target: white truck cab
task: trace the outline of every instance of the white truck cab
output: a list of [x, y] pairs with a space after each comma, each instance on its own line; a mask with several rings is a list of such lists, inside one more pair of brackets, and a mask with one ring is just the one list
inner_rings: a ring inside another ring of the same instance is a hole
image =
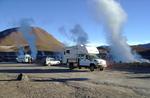
[[67, 64], [71, 70], [72, 69], [77, 67], [79, 68], [84, 67], [88, 68], [92, 71], [94, 71], [94, 69], [99, 68], [101, 70], [102, 70], [107, 67], [106, 61], [102, 59], [101, 59], [96, 55], [100, 53], [99, 52], [97, 48], [95, 47], [80, 45], [77, 46], [67, 47], [64, 52], [63, 63]]

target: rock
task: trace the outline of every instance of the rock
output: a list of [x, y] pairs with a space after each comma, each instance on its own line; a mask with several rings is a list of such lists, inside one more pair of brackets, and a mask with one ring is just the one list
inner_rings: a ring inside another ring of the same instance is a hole
[[29, 81], [29, 79], [27, 75], [22, 73], [20, 73], [17, 78], [17, 80], [22, 81]]

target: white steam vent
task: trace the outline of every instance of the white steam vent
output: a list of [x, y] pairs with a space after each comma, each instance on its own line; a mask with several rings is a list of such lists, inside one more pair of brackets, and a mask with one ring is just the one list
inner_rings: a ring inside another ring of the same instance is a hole
[[111, 55], [112, 55], [114, 60], [118, 62], [120, 61], [125, 62], [133, 62], [138, 60], [136, 58], [133, 53], [132, 55], [131, 49], [127, 43], [127, 41], [125, 37], [124, 37], [122, 33], [123, 31], [123, 27], [127, 19], [127, 15], [119, 3], [115, 0], [91, 0], [92, 2], [92, 8], [94, 13], [96, 17], [96, 20], [101, 24], [103, 24], [105, 32], [106, 32], [106, 36], [107, 42], [110, 46]]

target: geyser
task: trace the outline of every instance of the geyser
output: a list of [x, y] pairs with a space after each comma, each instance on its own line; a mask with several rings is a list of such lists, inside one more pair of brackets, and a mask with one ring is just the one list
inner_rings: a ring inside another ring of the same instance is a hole
[[102, 24], [106, 33], [105, 36], [106, 34], [107, 43], [109, 44], [110, 48], [110, 52], [113, 57], [113, 60], [117, 62], [121, 61], [122, 62], [132, 62], [137, 61], [133, 53], [132, 55], [131, 49], [127, 43], [127, 41], [125, 37], [124, 37], [122, 33], [123, 31], [123, 27], [126, 21], [127, 17], [127, 15], [119, 3], [115, 0], [92, 0], [90, 1], [92, 4], [92, 11], [93, 11], [95, 15], [93, 16], [96, 16], [96, 20], [101, 24]]
[[25, 38], [29, 45], [29, 47], [31, 51], [31, 56], [34, 58], [32, 59], [36, 59], [37, 52], [36, 43], [36, 38], [34, 34], [33, 32], [32, 34], [32, 29], [31, 25], [32, 21], [31, 19], [22, 19], [20, 22], [20, 26], [18, 30], [18, 31], [22, 33], [23, 37]]

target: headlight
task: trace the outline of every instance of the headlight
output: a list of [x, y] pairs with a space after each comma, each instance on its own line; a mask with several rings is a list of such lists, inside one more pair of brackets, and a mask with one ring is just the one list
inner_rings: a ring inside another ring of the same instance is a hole
[[100, 64], [102, 63], [96, 60], [94, 60], [95, 63], [99, 65]]

